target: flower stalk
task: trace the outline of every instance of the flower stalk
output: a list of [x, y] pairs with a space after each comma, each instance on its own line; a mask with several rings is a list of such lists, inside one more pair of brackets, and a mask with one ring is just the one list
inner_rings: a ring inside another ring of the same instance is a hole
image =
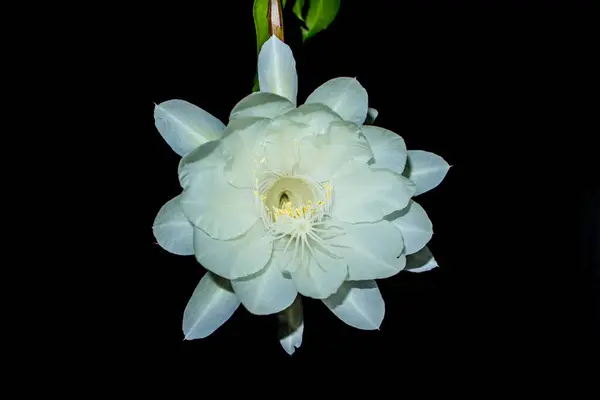
[[283, 43], [284, 39], [284, 33], [283, 18], [282, 5], [281, 0], [269, 0], [268, 13], [267, 17], [269, 22], [269, 36], [276, 35]]

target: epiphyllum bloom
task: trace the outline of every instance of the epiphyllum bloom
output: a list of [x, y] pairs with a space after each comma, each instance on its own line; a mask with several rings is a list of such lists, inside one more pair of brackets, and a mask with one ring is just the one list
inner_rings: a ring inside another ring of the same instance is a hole
[[367, 92], [355, 78], [335, 78], [316, 89], [301, 107], [296, 107], [297, 79], [294, 58], [289, 47], [273, 35], [263, 46], [258, 59], [260, 91], [244, 98], [232, 109], [227, 127], [202, 109], [180, 100], [171, 100], [156, 106], [155, 115], [158, 130], [175, 151], [182, 156], [178, 171], [183, 192], [163, 206], [155, 221], [154, 232], [159, 244], [171, 253], [194, 256], [209, 272], [199, 284], [184, 314], [184, 330], [188, 338], [206, 337], [227, 320], [241, 303], [253, 314], [263, 315], [282, 312], [292, 305], [298, 294], [321, 300], [344, 322], [359, 329], [377, 329], [383, 320], [385, 305], [374, 280], [394, 276], [407, 266], [407, 256], [419, 252], [420, 262], [412, 266], [416, 271], [429, 269], [436, 265], [425, 246], [432, 236], [432, 225], [425, 211], [411, 197], [431, 189], [441, 182], [450, 166], [439, 156], [423, 151], [407, 152], [403, 139], [387, 129], [363, 125], [369, 113]]

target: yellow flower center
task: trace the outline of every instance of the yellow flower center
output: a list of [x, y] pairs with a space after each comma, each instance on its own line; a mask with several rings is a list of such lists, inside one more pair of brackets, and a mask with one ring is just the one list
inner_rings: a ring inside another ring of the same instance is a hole
[[283, 176], [271, 176], [258, 183], [254, 193], [259, 197], [267, 218], [270, 222], [275, 223], [283, 216], [295, 219], [300, 219], [310, 221], [320, 220], [326, 212], [326, 208], [331, 197], [331, 185], [322, 185], [309, 179], [301, 177]]
[[331, 204], [332, 186], [328, 181], [323, 184], [302, 176], [290, 176], [270, 171], [256, 179], [254, 192], [259, 202], [261, 209], [263, 221], [273, 236], [273, 241], [283, 240], [285, 247], [283, 251], [292, 251], [292, 261], [289, 268], [299, 268], [307, 263], [310, 257], [314, 256], [315, 246], [335, 257], [333, 249], [324, 242], [323, 235], [329, 237], [340, 234], [332, 224], [327, 216]]

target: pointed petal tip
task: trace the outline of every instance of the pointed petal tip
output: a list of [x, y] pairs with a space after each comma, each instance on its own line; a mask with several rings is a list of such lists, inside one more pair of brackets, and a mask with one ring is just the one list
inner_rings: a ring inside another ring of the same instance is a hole
[[273, 40], [278, 41], [284, 43], [275, 33], [272, 33], [268, 40]]
[[291, 48], [276, 36], [272, 35], [263, 45], [260, 50], [258, 57], [258, 74], [259, 90], [262, 92], [274, 93], [286, 98], [292, 102], [294, 106], [297, 104], [297, 79], [296, 63]]

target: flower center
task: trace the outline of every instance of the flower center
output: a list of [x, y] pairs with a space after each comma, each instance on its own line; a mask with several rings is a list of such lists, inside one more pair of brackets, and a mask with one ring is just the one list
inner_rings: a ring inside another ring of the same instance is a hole
[[307, 263], [317, 247], [322, 251], [333, 253], [332, 249], [325, 243], [323, 237], [338, 234], [327, 217], [331, 201], [332, 184], [326, 183], [322, 184], [301, 176], [290, 176], [273, 172], [269, 172], [256, 179], [255, 194], [260, 201], [263, 222], [272, 235], [274, 241], [282, 240], [285, 246], [283, 250], [292, 252], [290, 268], [300, 268]]
[[288, 192], [283, 192], [280, 197], [279, 200], [279, 206], [280, 208], [284, 206], [289, 200]]
[[331, 196], [331, 185], [323, 185], [304, 177], [290, 176], [272, 174], [261, 181], [257, 181], [257, 187], [254, 192], [260, 199], [263, 215], [263, 219], [267, 227], [277, 229], [278, 220], [284, 216], [297, 220], [303, 220], [314, 223], [320, 221], [327, 212]]

